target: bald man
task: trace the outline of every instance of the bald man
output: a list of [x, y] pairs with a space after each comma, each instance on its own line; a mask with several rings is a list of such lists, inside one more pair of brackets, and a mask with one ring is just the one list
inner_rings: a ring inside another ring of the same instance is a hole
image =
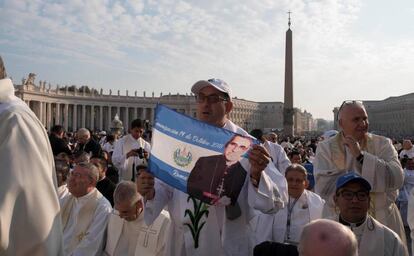
[[75, 153], [83, 151], [87, 153], [92, 157], [99, 157], [103, 156], [103, 152], [101, 147], [100, 144], [91, 138], [91, 135], [89, 130], [85, 128], [82, 128], [77, 131], [76, 135], [77, 143], [78, 143], [75, 149]]
[[324, 209], [323, 216], [328, 217], [336, 215], [334, 208], [333, 196], [335, 193], [335, 183], [338, 178], [351, 170], [355, 171], [369, 182], [372, 187], [370, 195], [372, 200], [369, 211], [371, 215], [381, 223], [395, 231], [405, 243], [405, 234], [401, 217], [399, 212], [395, 204], [399, 189], [403, 184], [403, 171], [397, 153], [390, 140], [384, 137], [368, 133], [369, 122], [367, 113], [362, 103], [358, 101], [345, 101], [341, 106], [338, 113], [339, 124], [341, 131], [333, 137], [318, 144], [318, 146], [314, 162], [315, 190], [326, 202]]
[[331, 220], [321, 219], [310, 222], [304, 227], [302, 233], [299, 244], [298, 249], [300, 256], [358, 256], [358, 244], [355, 236], [351, 230], [343, 225]]

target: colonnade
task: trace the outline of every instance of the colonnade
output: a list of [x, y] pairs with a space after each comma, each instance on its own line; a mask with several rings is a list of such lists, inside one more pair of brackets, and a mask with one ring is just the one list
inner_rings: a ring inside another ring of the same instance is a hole
[[137, 118], [143, 120], [147, 120], [151, 123], [153, 123], [154, 113], [155, 106], [139, 106], [139, 107], [128, 105], [117, 105], [113, 104], [109, 105], [98, 104], [66, 103], [61, 103], [32, 100], [23, 100], [33, 111], [48, 131], [51, 127], [57, 124], [62, 125], [66, 131], [75, 131], [83, 127], [93, 130], [104, 130], [109, 131], [116, 113], [123, 123], [125, 131], [127, 130], [131, 121]]

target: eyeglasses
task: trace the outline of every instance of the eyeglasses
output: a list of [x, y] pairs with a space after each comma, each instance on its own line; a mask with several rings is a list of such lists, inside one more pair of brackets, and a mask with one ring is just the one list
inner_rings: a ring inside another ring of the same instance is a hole
[[346, 200], [351, 201], [354, 197], [355, 195], [359, 202], [360, 201], [366, 201], [369, 197], [369, 193], [368, 193], [365, 191], [360, 191], [354, 192], [346, 190], [339, 192], [339, 194]]
[[199, 94], [195, 96], [197, 104], [198, 103], [203, 103], [206, 99], [208, 103], [211, 104], [217, 103], [223, 101], [225, 102], [229, 100], [228, 99], [217, 94], [206, 95], [202, 94]]

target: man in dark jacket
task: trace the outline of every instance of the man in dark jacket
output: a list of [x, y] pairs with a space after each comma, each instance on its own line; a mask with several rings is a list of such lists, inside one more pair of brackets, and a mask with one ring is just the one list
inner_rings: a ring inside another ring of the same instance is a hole
[[64, 134], [64, 128], [60, 125], [56, 125], [51, 128], [51, 133], [49, 137], [50, 142], [54, 156], [57, 156], [58, 154], [63, 152], [69, 155], [71, 154], [71, 151], [67, 143], [63, 138]]

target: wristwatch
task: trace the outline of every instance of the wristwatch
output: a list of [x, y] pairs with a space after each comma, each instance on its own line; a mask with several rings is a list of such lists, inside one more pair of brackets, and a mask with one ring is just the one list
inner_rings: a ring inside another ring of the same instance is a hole
[[356, 159], [362, 166], [364, 159], [364, 154], [361, 152], [360, 154]]

